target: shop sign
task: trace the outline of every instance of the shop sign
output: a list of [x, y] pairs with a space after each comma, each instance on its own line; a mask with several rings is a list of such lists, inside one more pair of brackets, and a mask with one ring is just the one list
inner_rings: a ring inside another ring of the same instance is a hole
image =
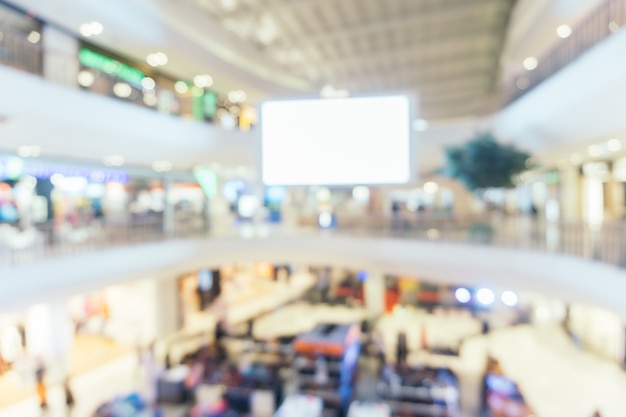
[[137, 69], [89, 49], [84, 48], [80, 50], [78, 55], [79, 61], [83, 66], [95, 69], [116, 77], [129, 83], [135, 85], [141, 85], [142, 80], [147, 76]]
[[81, 177], [93, 182], [101, 183], [114, 182], [125, 184], [129, 182], [129, 175], [125, 172], [120, 170], [104, 169], [97, 169], [85, 167], [70, 166], [60, 165], [24, 160], [14, 157], [9, 157], [5, 158], [0, 158], [0, 179], [17, 179], [24, 176], [31, 176], [40, 179], [48, 179], [57, 173], [66, 177]]

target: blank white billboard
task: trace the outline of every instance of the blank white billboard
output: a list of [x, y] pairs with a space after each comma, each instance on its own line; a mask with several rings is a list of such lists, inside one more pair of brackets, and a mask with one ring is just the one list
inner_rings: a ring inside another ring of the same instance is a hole
[[262, 178], [265, 185], [336, 185], [401, 184], [410, 181], [410, 99], [404, 95], [379, 97], [270, 101], [263, 103], [261, 110], [262, 154]]

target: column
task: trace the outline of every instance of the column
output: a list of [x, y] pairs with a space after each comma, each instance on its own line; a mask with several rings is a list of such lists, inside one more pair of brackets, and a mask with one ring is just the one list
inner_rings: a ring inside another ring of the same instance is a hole
[[169, 235], [173, 234], [175, 231], [175, 215], [174, 206], [171, 201], [171, 194], [173, 186], [173, 180], [169, 178], [166, 178], [163, 180], [164, 194], [163, 224], [163, 230], [164, 234]]
[[367, 271], [367, 277], [364, 283], [364, 300], [366, 309], [371, 315], [376, 316], [383, 314], [385, 311], [385, 298], [386, 288], [384, 274], [379, 271]]
[[582, 185], [579, 167], [572, 167], [560, 172], [560, 199], [559, 203], [561, 210], [561, 219], [580, 219], [582, 212]]
[[79, 43], [77, 39], [49, 25], [45, 25], [42, 32], [43, 52], [43, 74], [46, 79], [63, 84], [72, 86], [76, 86], [79, 69], [78, 53]]
[[63, 379], [69, 371], [69, 355], [72, 349], [74, 334], [74, 328], [66, 301], [62, 300], [46, 304], [41, 304], [31, 307], [27, 312], [25, 326], [25, 331], [28, 354], [43, 359], [47, 366], [49, 376], [53, 379]]
[[205, 196], [203, 200], [203, 212], [204, 230], [206, 231], [210, 231], [211, 229], [211, 200], [210, 198]]
[[155, 307], [156, 322], [155, 335], [156, 340], [162, 339], [172, 335], [182, 328], [182, 320], [181, 313], [178, 280], [175, 276], [171, 278], [160, 279], [155, 282], [155, 296], [156, 300]]

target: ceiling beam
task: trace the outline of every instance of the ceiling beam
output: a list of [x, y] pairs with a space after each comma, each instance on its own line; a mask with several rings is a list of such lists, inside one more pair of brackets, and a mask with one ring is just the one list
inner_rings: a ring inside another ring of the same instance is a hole
[[441, 67], [433, 67], [428, 71], [418, 71], [410, 67], [401, 68], [395, 71], [391, 68], [388, 72], [383, 68], [378, 69], [374, 72], [370, 73], [356, 73], [346, 74], [342, 77], [331, 80], [333, 85], [341, 87], [351, 82], [362, 82], [366, 83], [375, 79], [384, 78], [392, 84], [405, 85], [410, 84], [418, 86], [444, 80], [456, 79], [465, 77], [469, 74], [483, 74], [486, 76], [493, 77], [494, 68], [490, 62], [485, 62], [475, 61], [472, 65], [466, 65], [450, 66], [445, 68]]
[[461, 0], [456, 0], [448, 2], [439, 1], [434, 5], [429, 5], [397, 16], [372, 20], [350, 26], [346, 26], [313, 34], [306, 34], [299, 38], [290, 39], [289, 44], [296, 46], [334, 42], [348, 38], [361, 37], [397, 29], [404, 29], [408, 26], [415, 27], [435, 27], [448, 24], [452, 26], [470, 20], [486, 23], [495, 20], [500, 21], [499, 16], [509, 12], [508, 0], [479, 0], [475, 1]]
[[[340, 72], [355, 68], [375, 66], [379, 63], [399, 61], [418, 67], [443, 62], [461, 64], [468, 60], [493, 60], [499, 52], [499, 44], [497, 36], [490, 34], [484, 34], [473, 38], [446, 40], [437, 45], [408, 45], [393, 49], [375, 50], [364, 53], [342, 55], [335, 58], [331, 57], [324, 57], [320, 58], [311, 56], [309, 61], [318, 61], [319, 67], [329, 72]], [[304, 68], [311, 66], [305, 62]]]

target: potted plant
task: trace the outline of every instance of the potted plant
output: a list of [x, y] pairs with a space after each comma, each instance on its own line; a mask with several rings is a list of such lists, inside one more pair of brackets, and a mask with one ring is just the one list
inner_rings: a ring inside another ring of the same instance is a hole
[[[446, 164], [440, 172], [463, 183], [468, 190], [478, 195], [482, 199], [483, 192], [490, 188], [515, 188], [515, 177], [527, 169], [531, 155], [512, 146], [499, 143], [491, 133], [479, 133], [471, 140], [462, 145], [447, 148], [445, 152], [446, 158]], [[476, 222], [469, 226], [469, 238], [474, 241], [487, 242], [491, 241], [494, 233], [492, 225], [487, 222]]]

